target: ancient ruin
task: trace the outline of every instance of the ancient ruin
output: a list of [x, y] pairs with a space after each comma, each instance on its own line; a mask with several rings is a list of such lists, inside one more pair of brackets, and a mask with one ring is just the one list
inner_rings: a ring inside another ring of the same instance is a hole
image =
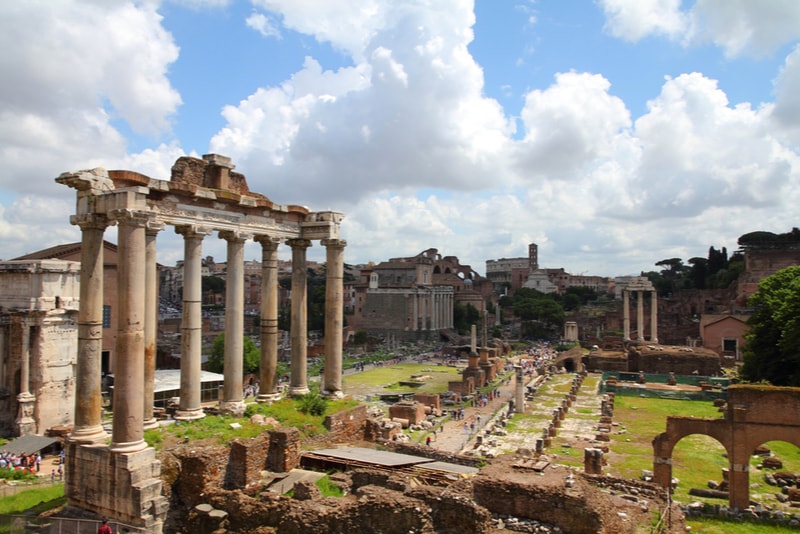
[[667, 417], [667, 431], [655, 437], [653, 441], [655, 480], [665, 488], [669, 488], [672, 480], [671, 458], [674, 447], [682, 438], [691, 434], [705, 434], [718, 440], [725, 449], [729, 463], [728, 472], [729, 503], [732, 508], [743, 510], [750, 505], [749, 492], [749, 460], [759, 445], [769, 441], [784, 441], [800, 447], [800, 388], [789, 388], [765, 386], [733, 385], [727, 388], [727, 402], [724, 419], [703, 419], [683, 417]]
[[[171, 180], [154, 179], [132, 171], [106, 171], [102, 169], [64, 173], [55, 180], [76, 190], [77, 208], [70, 221], [82, 230], [80, 293], [74, 427], [68, 441], [66, 494], [70, 505], [104, 514], [153, 533], [161, 532], [168, 504], [161, 494], [160, 464], [142, 437], [146, 426], [154, 422], [152, 402], [157, 310], [156, 237], [169, 224], [184, 238], [184, 274], [180, 406], [174, 418], [188, 421], [205, 416], [200, 401], [201, 339], [201, 254], [203, 238], [215, 232], [228, 244], [228, 290], [225, 357], [225, 384], [220, 410], [238, 415], [244, 411], [241, 365], [243, 245], [250, 238], [262, 244], [263, 292], [261, 315], [261, 401], [268, 401], [276, 395], [277, 340], [276, 269], [277, 247], [283, 242], [292, 248], [292, 374], [288, 392], [297, 395], [308, 391], [306, 371], [306, 250], [318, 239], [327, 250], [326, 335], [324, 394], [341, 396], [342, 294], [343, 252], [346, 242], [338, 235], [343, 214], [334, 211], [312, 212], [305, 207], [277, 205], [261, 194], [251, 192], [243, 175], [234, 172], [230, 158], [212, 154], [200, 158], [180, 157], [173, 166]], [[115, 357], [114, 413], [110, 447], [101, 420], [100, 356], [103, 318], [103, 237], [106, 229], [116, 224], [118, 231], [118, 317]]]

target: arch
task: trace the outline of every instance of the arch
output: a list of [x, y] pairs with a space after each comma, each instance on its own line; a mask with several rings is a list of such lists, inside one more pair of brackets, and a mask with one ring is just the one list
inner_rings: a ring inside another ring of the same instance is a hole
[[713, 437], [722, 444], [728, 454], [729, 470], [729, 504], [731, 508], [744, 509], [749, 505], [749, 458], [759, 444], [769, 441], [784, 441], [800, 447], [800, 388], [734, 385], [727, 389], [728, 398], [724, 419], [706, 419], [686, 417], [667, 417], [667, 430], [653, 439], [655, 481], [666, 488], [670, 488], [672, 477], [672, 456], [674, 448], [681, 439], [691, 434], [703, 434]]

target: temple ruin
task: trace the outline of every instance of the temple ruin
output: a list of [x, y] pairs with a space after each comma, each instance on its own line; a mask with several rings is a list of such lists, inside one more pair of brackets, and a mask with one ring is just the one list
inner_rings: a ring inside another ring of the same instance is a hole
[[[66, 496], [70, 505], [118, 519], [150, 533], [161, 533], [168, 504], [161, 491], [160, 464], [144, 440], [144, 429], [156, 426], [153, 410], [157, 308], [156, 248], [158, 233], [170, 225], [184, 240], [184, 277], [181, 354], [180, 405], [174, 418], [187, 421], [204, 417], [200, 394], [201, 350], [201, 255], [203, 239], [214, 233], [227, 242], [228, 281], [224, 365], [224, 389], [218, 406], [222, 412], [240, 414], [244, 411], [242, 373], [243, 303], [243, 252], [245, 241], [253, 239], [262, 246], [261, 361], [261, 390], [257, 400], [265, 403], [278, 397], [276, 377], [278, 331], [277, 280], [277, 249], [284, 242], [292, 252], [291, 359], [290, 395], [308, 393], [306, 358], [306, 251], [316, 239], [326, 248], [327, 276], [325, 319], [325, 368], [321, 389], [327, 396], [342, 396], [341, 376], [343, 309], [342, 289], [345, 241], [340, 238], [341, 213], [332, 211], [313, 212], [302, 206], [283, 206], [249, 190], [244, 175], [235, 172], [229, 158], [209, 153], [202, 158], [182, 157], [173, 164], [171, 180], [159, 180], [131, 171], [88, 170], [61, 174], [55, 181], [76, 190], [77, 209], [69, 221], [81, 228], [80, 302], [77, 317], [78, 339], [74, 426], [67, 443]], [[119, 267], [113, 401], [114, 413], [110, 440], [102, 425], [100, 360], [103, 318], [103, 241], [106, 228], [117, 225]]]

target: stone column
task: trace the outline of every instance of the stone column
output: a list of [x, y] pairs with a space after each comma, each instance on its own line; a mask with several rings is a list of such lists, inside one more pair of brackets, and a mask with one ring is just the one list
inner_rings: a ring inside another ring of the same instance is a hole
[[258, 236], [254, 239], [262, 245], [262, 275], [260, 321], [261, 356], [260, 361], [260, 387], [257, 402], [270, 402], [280, 398], [277, 388], [278, 334], [278, 261], [277, 250], [280, 240], [266, 236]]
[[637, 341], [644, 342], [644, 318], [643, 305], [644, 291], [637, 291]]
[[306, 249], [311, 246], [311, 241], [304, 239], [291, 239], [286, 242], [292, 248], [291, 326], [291, 362], [290, 395], [301, 395], [309, 392], [307, 384], [307, 282]]
[[240, 416], [244, 414], [243, 387], [243, 346], [244, 324], [244, 243], [249, 237], [237, 232], [228, 231], [219, 233], [219, 237], [227, 241], [226, 310], [225, 315], [224, 364], [224, 374], [223, 397], [220, 401], [220, 412]]
[[165, 225], [151, 219], [146, 225], [145, 244], [146, 249], [145, 256], [146, 268], [145, 293], [145, 318], [144, 333], [145, 337], [144, 370], [144, 393], [143, 398], [144, 404], [143, 425], [145, 430], [157, 428], [158, 423], [154, 416], [154, 385], [156, 365], [158, 318], [158, 287], [157, 256], [156, 239], [158, 232], [164, 229]]
[[416, 289], [412, 296], [412, 307], [413, 323], [412, 330], [415, 331], [419, 330], [419, 318], [418, 320], [419, 312], [419, 299], [418, 294]]
[[656, 291], [651, 291], [651, 326], [651, 332], [650, 339], [651, 343], [658, 343], [657, 327], [658, 319], [657, 296]]
[[337, 239], [323, 239], [321, 243], [326, 247], [326, 261], [327, 267], [325, 305], [325, 349], [324, 372], [322, 387], [322, 391], [326, 396], [339, 397], [343, 396], [342, 389], [342, 349], [343, 327], [343, 286], [344, 264], [344, 248], [347, 244], [345, 240]]
[[179, 408], [174, 417], [178, 420], [192, 420], [204, 417], [201, 400], [202, 300], [202, 283], [201, 279], [202, 267], [202, 241], [208, 231], [192, 226], [175, 226], [175, 232], [184, 236], [183, 311], [182, 320], [180, 398]]
[[33, 435], [37, 432], [36, 422], [33, 416], [35, 407], [36, 397], [30, 391], [30, 327], [23, 316], [17, 326], [20, 328], [21, 347], [19, 352], [20, 360], [20, 379], [19, 392], [16, 398], [18, 405], [18, 411], [17, 418], [15, 422], [19, 436]]
[[630, 321], [629, 298], [629, 292], [626, 288], [622, 290], [623, 300], [623, 341], [630, 341]]
[[146, 266], [142, 259], [146, 257], [146, 213], [130, 210], [116, 210], [113, 215], [118, 224], [118, 316], [113, 402], [114, 412], [111, 450], [115, 452], [135, 452], [148, 447], [143, 438], [144, 355], [145, 291]]
[[71, 217], [71, 222], [81, 227], [81, 257], [78, 323], [78, 345], [75, 390], [75, 421], [73, 429], [68, 439], [77, 443], [104, 443], [108, 437], [102, 426], [101, 364], [103, 320], [103, 240], [104, 232], [109, 223], [105, 215], [85, 214]]

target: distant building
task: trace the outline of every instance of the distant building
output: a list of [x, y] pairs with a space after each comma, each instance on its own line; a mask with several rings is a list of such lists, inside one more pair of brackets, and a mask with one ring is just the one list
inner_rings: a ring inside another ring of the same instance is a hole
[[76, 262], [53, 260], [0, 261], [0, 435], [6, 437], [44, 434], [53, 427], [71, 425], [74, 417], [75, 391], [74, 369], [77, 361], [79, 282], [80, 265]]
[[456, 302], [472, 305], [480, 312], [485, 311], [485, 298], [491, 294], [491, 284], [467, 265], [462, 265], [455, 256], [442, 257], [433, 247], [413, 257], [394, 258], [376, 265], [365, 266], [360, 271], [359, 282], [346, 286], [345, 293], [353, 295], [352, 313], [347, 320], [353, 329], [363, 329], [375, 334], [391, 335], [401, 339], [425, 339], [434, 337], [439, 332], [453, 329], [453, 307]]

